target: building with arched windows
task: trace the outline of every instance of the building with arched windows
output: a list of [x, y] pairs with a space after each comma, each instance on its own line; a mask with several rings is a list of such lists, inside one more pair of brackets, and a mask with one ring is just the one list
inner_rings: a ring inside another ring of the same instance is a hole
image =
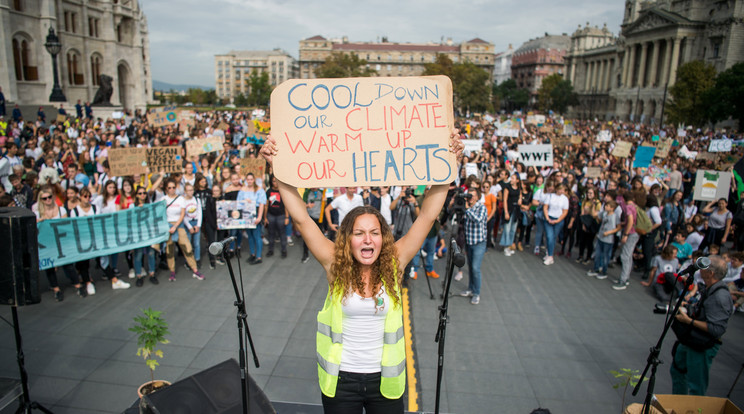
[[144, 109], [152, 99], [152, 80], [150, 70], [149, 41], [146, 17], [136, 0], [0, 0], [0, 82], [7, 101], [21, 105], [39, 105], [48, 104], [53, 82], [52, 59], [44, 45], [50, 27], [54, 28], [63, 46], [57, 58], [59, 82], [70, 106], [78, 101], [92, 101], [99, 87], [100, 75], [105, 74], [113, 78], [111, 103], [129, 110]]
[[713, 65], [719, 73], [744, 60], [744, 1], [664, 0], [626, 0], [623, 20], [619, 37], [614, 37], [606, 28], [580, 27], [572, 36], [571, 48], [567, 56], [568, 75], [579, 98], [579, 105], [573, 107], [569, 115], [587, 118], [627, 119], [649, 123], [660, 123], [665, 105], [669, 100], [668, 88], [675, 84], [679, 67], [688, 62], [699, 60]]

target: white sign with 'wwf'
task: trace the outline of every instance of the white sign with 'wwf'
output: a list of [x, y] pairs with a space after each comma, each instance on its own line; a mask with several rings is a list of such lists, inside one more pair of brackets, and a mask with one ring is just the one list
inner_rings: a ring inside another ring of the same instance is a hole
[[551, 144], [544, 145], [519, 145], [518, 149], [520, 161], [526, 166], [553, 166], [553, 151]]

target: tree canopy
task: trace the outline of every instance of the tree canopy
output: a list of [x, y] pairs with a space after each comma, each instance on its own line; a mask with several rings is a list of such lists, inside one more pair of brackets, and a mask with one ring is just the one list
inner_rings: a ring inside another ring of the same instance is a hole
[[704, 97], [705, 106], [708, 108], [708, 114], [709, 120], [715, 123], [729, 118], [730, 117], [738, 121], [740, 129], [744, 128], [744, 62], [740, 62], [719, 74], [715, 79], [714, 84], [710, 89], [705, 92]]
[[509, 114], [515, 110], [520, 110], [525, 108], [529, 101], [529, 90], [519, 87], [514, 79], [508, 79], [498, 85], [494, 83], [493, 88], [494, 102], [495, 108], [503, 107]]
[[490, 77], [489, 73], [470, 62], [455, 63], [446, 55], [442, 54], [438, 54], [434, 63], [425, 64], [424, 76], [436, 75], [444, 75], [449, 77], [453, 84], [453, 90], [455, 105], [460, 111], [489, 111], [493, 110], [493, 106], [488, 85]]
[[543, 111], [553, 110], [561, 114], [565, 113], [569, 106], [578, 104], [578, 98], [574, 91], [570, 81], [566, 80], [559, 74], [555, 73], [543, 79], [540, 87], [538, 91], [538, 106]]
[[259, 75], [255, 70], [251, 72], [250, 77], [246, 80], [249, 90], [246, 101], [247, 105], [260, 106], [266, 107], [269, 105], [271, 93], [273, 88], [269, 82], [269, 77], [268, 72], [263, 72]]
[[669, 90], [671, 97], [670, 101], [666, 106], [665, 112], [670, 122], [676, 124], [682, 123], [697, 126], [703, 126], [709, 119], [707, 103], [703, 96], [715, 85], [716, 72], [713, 65], [698, 60], [685, 63], [677, 69], [677, 79], [674, 85]]
[[368, 77], [377, 73], [374, 69], [367, 67], [367, 61], [358, 57], [355, 53], [348, 54], [342, 53], [332, 53], [332, 55], [326, 58], [325, 62], [320, 66], [315, 69], [314, 74], [319, 78], [334, 78], [357, 77]]

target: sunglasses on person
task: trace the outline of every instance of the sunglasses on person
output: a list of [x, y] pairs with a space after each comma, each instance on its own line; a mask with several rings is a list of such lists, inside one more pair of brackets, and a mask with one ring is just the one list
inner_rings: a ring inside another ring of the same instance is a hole
[[47, 201], [52, 199], [54, 197], [50, 196], [45, 196], [41, 197], [42, 202], [43, 201]]
[[78, 197], [83, 198], [90, 198], [90, 195], [88, 194], [84, 195], [81, 195]]
[[140, 195], [146, 195], [146, 192], [142, 191], [139, 191], [135, 194]]
[[167, 186], [167, 188], [168, 190], [177, 188], [174, 186]]

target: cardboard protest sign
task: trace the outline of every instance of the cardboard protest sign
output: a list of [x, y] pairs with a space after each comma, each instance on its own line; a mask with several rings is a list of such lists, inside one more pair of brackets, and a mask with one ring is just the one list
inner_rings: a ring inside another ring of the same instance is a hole
[[482, 149], [483, 143], [483, 139], [467, 139], [462, 141], [465, 147], [463, 150], [463, 154], [467, 155], [480, 152]]
[[573, 123], [570, 121], [566, 121], [566, 122], [563, 127], [563, 135], [572, 135], [574, 131]]
[[733, 142], [731, 139], [712, 139], [709, 145], [708, 152], [729, 152], [732, 150]]
[[662, 158], [662, 159], [667, 157], [670, 150], [671, 149], [672, 141], [667, 139], [668, 140], [663, 140], [658, 142], [657, 144], [657, 148], [656, 152], [654, 156], [658, 158]]
[[578, 135], [573, 135], [575, 136], [571, 136], [570, 141], [571, 144], [576, 145], [581, 145], [582, 141], [582, 137]]
[[244, 158], [240, 160], [240, 167], [241, 175], [245, 176], [249, 173], [251, 173], [257, 178], [263, 179], [265, 176], [266, 165], [266, 161], [262, 158]]
[[66, 115], [61, 114], [57, 114], [56, 118], [56, 122], [59, 123], [64, 123], [67, 119]]
[[444, 76], [390, 77], [323, 79], [295, 79], [287, 81], [275, 88], [271, 95], [272, 135], [277, 140], [278, 154], [274, 157], [278, 167], [275, 172], [280, 180], [299, 187], [358, 186], [433, 184], [450, 182], [455, 178], [457, 167], [454, 154], [449, 151], [449, 138], [454, 125], [451, 80]]
[[693, 200], [710, 201], [722, 198], [728, 198], [731, 179], [731, 173], [727, 172], [707, 170], [697, 170], [693, 196]]
[[196, 126], [196, 113], [191, 110], [181, 110], [178, 115], [179, 123], [182, 129], [187, 129], [192, 128]]
[[587, 167], [587, 170], [585, 176], [588, 178], [596, 178], [600, 177], [601, 172], [601, 168], [599, 167]]
[[256, 228], [256, 207], [255, 200], [249, 199], [238, 201], [232, 201], [222, 200], [216, 202], [217, 218], [217, 225], [219, 230], [232, 229]]
[[152, 109], [150, 113], [147, 115], [148, 123], [152, 126], [156, 128], [174, 124], [178, 122], [178, 117], [177, 110], [175, 106], [166, 106], [168, 107], [156, 108]]
[[607, 130], [601, 130], [597, 136], [597, 142], [610, 142], [612, 137], [612, 135], [611, 131]]
[[507, 137], [512, 137], [516, 138], [519, 137], [519, 131], [521, 130], [514, 128], [499, 128], [500, 129], [496, 130], [496, 136]]
[[553, 166], [553, 150], [552, 145], [549, 144], [545, 145], [519, 145], [518, 148], [520, 161], [526, 166]]
[[632, 148], [632, 143], [625, 141], [618, 141], [615, 145], [614, 149], [612, 151], [612, 155], [618, 158], [626, 158], [630, 156], [630, 152]]
[[639, 146], [636, 151], [632, 168], [647, 168], [650, 164], [656, 151], [656, 147], [646, 146]]
[[100, 214], [93, 216], [45, 220], [37, 224], [38, 232], [38, 245], [39, 269], [47, 269], [88, 259], [136, 249], [163, 242], [169, 237], [169, 224], [166, 219], [166, 209], [165, 200], [112, 213]]
[[714, 161], [718, 158], [716, 154], [708, 152], [699, 152], [695, 157], [695, 159], [700, 160], [707, 160]]
[[202, 139], [197, 139], [191, 140], [186, 142], [186, 152], [189, 157], [202, 154], [221, 150], [223, 146], [223, 138], [218, 136], [212, 136]]
[[570, 142], [571, 138], [567, 136], [555, 136], [550, 138], [552, 145], [557, 148], [562, 148], [569, 144], [570, 144]]
[[183, 171], [183, 162], [180, 151], [181, 151], [181, 147], [175, 146], [164, 146], [158, 147], [146, 148], [146, 160], [151, 172], [161, 172], [170, 173]]
[[685, 129], [683, 128], [679, 128], [677, 131], [677, 136], [681, 138], [682, 138], [686, 137], [687, 134]]
[[146, 148], [114, 148], [108, 150], [108, 157], [110, 172], [112, 176], [117, 177], [134, 175], [147, 173]]

